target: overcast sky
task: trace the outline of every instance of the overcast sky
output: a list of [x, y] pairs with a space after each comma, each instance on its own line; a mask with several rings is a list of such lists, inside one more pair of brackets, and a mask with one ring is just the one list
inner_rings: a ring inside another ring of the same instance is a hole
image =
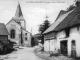
[[[22, 11], [24, 18], [26, 21], [26, 27], [27, 31], [31, 32], [31, 27], [32, 29], [32, 34], [34, 34], [38, 33], [38, 29], [40, 24], [43, 23], [44, 19], [45, 21], [46, 14], [50, 17], [47, 19], [51, 22], [49, 23], [53, 23], [55, 20], [57, 16], [60, 11], [61, 10], [65, 10], [68, 6], [69, 8], [69, 5], [73, 4], [74, 0], [5, 0], [0, 0], [0, 23], [4, 23], [7, 24], [12, 18], [13, 17], [15, 16], [16, 8], [17, 10], [18, 1], [20, 1], [19, 2], [21, 6]], [[38, 2], [40, 1], [41, 3]], [[45, 3], [48, 2], [50, 3]], [[35, 3], [36, 2], [38, 3]]]

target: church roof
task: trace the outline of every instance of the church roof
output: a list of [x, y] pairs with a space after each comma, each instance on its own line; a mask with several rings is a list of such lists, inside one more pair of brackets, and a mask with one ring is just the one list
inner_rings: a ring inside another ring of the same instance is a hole
[[15, 17], [11, 18], [17, 22], [24, 21], [26, 20], [23, 18], [23, 16], [22, 11], [20, 5], [20, 4], [19, 2], [16, 10]]
[[15, 18], [16, 17], [18, 18], [23, 17], [22, 11], [19, 3], [18, 4], [17, 9], [15, 14]]
[[5, 25], [3, 24], [5, 23], [0, 23], [0, 35], [9, 35], [9, 34]]

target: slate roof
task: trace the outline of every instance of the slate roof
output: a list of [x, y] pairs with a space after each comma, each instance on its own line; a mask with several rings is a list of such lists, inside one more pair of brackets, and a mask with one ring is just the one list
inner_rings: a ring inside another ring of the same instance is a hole
[[9, 35], [9, 34], [5, 25], [3, 24], [5, 23], [0, 23], [0, 35]]
[[[66, 13], [59, 17], [48, 29], [44, 32], [43, 33], [43, 34], [48, 33], [52, 31], [56, 31], [58, 26], [59, 29], [59, 25], [59, 24], [63, 22], [62, 21], [74, 10], [71, 11]], [[60, 27], [63, 27], [64, 25], [63, 26], [61, 25]], [[65, 21], [65, 23], [66, 23], [66, 22]]]

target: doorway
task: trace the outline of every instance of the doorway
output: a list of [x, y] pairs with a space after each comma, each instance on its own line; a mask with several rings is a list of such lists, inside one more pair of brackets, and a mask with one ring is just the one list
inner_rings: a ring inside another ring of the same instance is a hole
[[67, 55], [68, 50], [67, 47], [67, 40], [63, 40], [65, 41], [60, 41], [60, 46], [61, 54], [66, 55]]
[[71, 45], [71, 57], [74, 58], [76, 57], [76, 47], [75, 40], [72, 40]]

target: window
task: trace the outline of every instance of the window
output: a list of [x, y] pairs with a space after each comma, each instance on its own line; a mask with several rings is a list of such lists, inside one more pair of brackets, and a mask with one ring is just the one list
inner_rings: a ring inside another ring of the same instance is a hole
[[70, 29], [68, 27], [66, 30], [65, 28], [66, 37], [69, 37], [70, 31]]
[[24, 34], [27, 35], [27, 33]]
[[15, 37], [15, 30], [13, 28], [10, 32], [10, 36], [13, 40]]
[[75, 40], [72, 40], [72, 45], [75, 45]]
[[24, 39], [27, 40], [27, 37]]

